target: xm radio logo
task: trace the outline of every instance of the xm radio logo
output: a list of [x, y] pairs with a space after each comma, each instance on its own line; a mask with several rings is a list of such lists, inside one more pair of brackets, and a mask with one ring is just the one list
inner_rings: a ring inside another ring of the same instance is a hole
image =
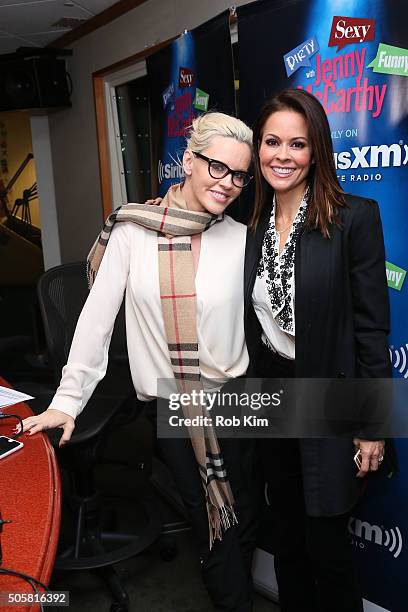
[[400, 348], [396, 349], [392, 346], [390, 348], [390, 356], [393, 367], [398, 370], [399, 373], [403, 375], [403, 378], [408, 379], [408, 344], [405, 344], [405, 346], [401, 346]]
[[[396, 558], [400, 555], [403, 546], [402, 535], [398, 526], [387, 530], [378, 525], [374, 525], [351, 516], [349, 520], [348, 527], [349, 533], [353, 536], [369, 542], [373, 542], [378, 545], [386, 548]], [[364, 548], [364, 544], [360, 547]], [[353, 543], [358, 544], [355, 541]]]
[[397, 167], [408, 164], [408, 145], [401, 142], [388, 145], [375, 145], [359, 147], [352, 147], [350, 151], [343, 151], [334, 154], [335, 160], [336, 168], [342, 170], [361, 168]]
[[160, 185], [164, 180], [180, 179], [184, 178], [184, 171], [181, 163], [176, 160], [172, 158], [173, 163], [168, 163], [164, 164], [159, 158], [158, 165], [158, 180]]

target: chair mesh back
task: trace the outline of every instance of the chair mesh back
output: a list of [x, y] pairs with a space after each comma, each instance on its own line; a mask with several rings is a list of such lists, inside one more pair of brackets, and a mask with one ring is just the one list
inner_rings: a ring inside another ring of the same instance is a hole
[[[38, 295], [43, 320], [48, 351], [53, 364], [56, 381], [58, 384], [61, 377], [61, 370], [67, 361], [70, 347], [78, 318], [89, 293], [85, 262], [79, 262], [59, 266], [51, 269], [44, 273], [38, 284]], [[126, 331], [124, 308], [123, 302], [115, 323], [109, 352], [110, 356], [123, 358], [127, 358]]]
[[67, 360], [75, 328], [78, 318], [89, 292], [87, 283], [85, 262], [80, 262], [59, 266], [49, 270], [40, 278], [38, 285], [38, 295], [45, 331], [47, 346], [54, 369], [56, 380], [60, 381], [61, 371]]

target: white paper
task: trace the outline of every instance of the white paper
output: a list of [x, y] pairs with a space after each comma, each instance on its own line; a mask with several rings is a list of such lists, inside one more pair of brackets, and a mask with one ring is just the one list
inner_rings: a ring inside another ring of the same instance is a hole
[[0, 386], [0, 409], [9, 406], [31, 399], [33, 399], [33, 396], [28, 395], [6, 387]]

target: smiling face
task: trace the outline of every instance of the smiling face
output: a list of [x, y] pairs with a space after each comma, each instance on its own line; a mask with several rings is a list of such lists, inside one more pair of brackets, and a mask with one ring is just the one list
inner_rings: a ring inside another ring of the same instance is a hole
[[[189, 209], [202, 212], [207, 212], [217, 215], [222, 214], [229, 204], [233, 202], [241, 192], [242, 188], [233, 185], [231, 173], [221, 179], [214, 179], [209, 174], [207, 161], [195, 156], [192, 151], [186, 150], [183, 157], [183, 166], [186, 178], [183, 189], [183, 193]], [[199, 153], [226, 164], [231, 170], [248, 171], [251, 160], [251, 150], [247, 143], [240, 142], [231, 137], [215, 136], [208, 147]]]
[[259, 147], [259, 159], [261, 172], [266, 181], [271, 185], [277, 195], [291, 193], [296, 197], [301, 197], [306, 188], [307, 180], [312, 162], [312, 152], [308, 134], [307, 124], [302, 114], [291, 110], [281, 110], [270, 115], [265, 123]]

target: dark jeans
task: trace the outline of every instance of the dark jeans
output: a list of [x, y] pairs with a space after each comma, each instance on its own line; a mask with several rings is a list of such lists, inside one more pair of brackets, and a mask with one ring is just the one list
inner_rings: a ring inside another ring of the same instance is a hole
[[[350, 540], [347, 527], [349, 514], [326, 517], [311, 517], [306, 514], [299, 443], [297, 439], [275, 439], [258, 440], [258, 447], [268, 494], [268, 539], [274, 555], [280, 602], [282, 612], [362, 612], [363, 608], [354, 570]], [[258, 370], [258, 376], [290, 378], [294, 376], [294, 363], [273, 354], [264, 347]]]
[[159, 455], [168, 466], [173, 476], [189, 515], [190, 521], [198, 542], [203, 581], [216, 610], [227, 612], [251, 612], [253, 595], [251, 569], [253, 552], [255, 548], [259, 514], [255, 502], [259, 489], [254, 480], [254, 445], [252, 441], [236, 439], [218, 439], [235, 501], [235, 510], [238, 520], [238, 525], [234, 525], [222, 533], [222, 541], [216, 540], [211, 550], [209, 548], [209, 530], [204, 491], [190, 439], [186, 438], [171, 439], [157, 438], [157, 447]]

